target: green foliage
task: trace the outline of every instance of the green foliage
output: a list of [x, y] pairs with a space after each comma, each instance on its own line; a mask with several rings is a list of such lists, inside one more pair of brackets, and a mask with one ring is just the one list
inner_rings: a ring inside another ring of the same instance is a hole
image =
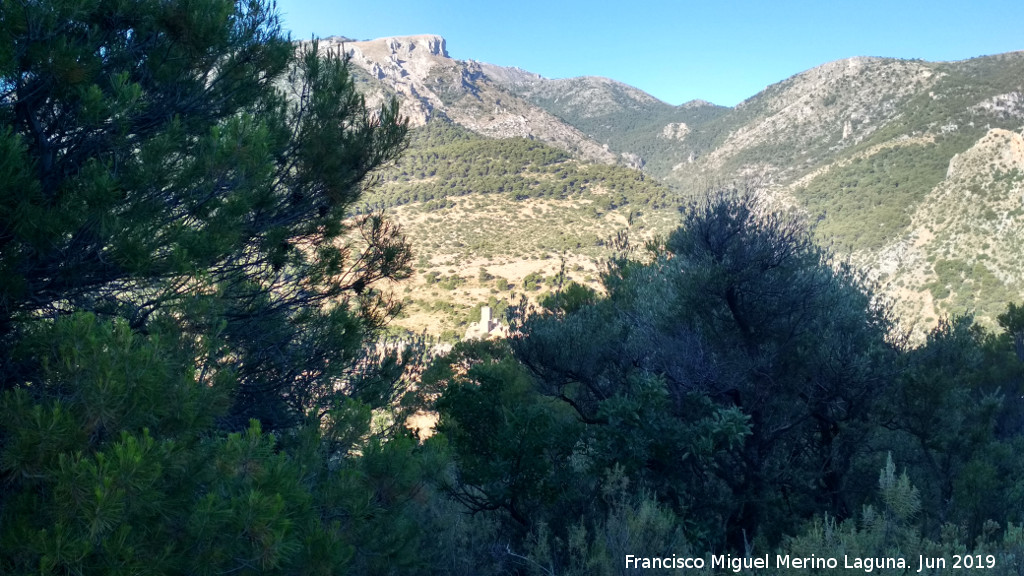
[[462, 277], [455, 274], [447, 276], [439, 276], [437, 280], [438, 287], [450, 291], [465, 283], [465, 279]]
[[981, 533], [986, 522], [1012, 522], [1024, 508], [1019, 481], [1020, 460], [1008, 456], [1021, 447], [1021, 437], [1011, 422], [1018, 422], [1020, 408], [1004, 395], [1008, 390], [1019, 390], [1019, 374], [1014, 372], [1007, 350], [997, 353], [989, 336], [972, 324], [970, 318], [943, 320], [929, 335], [925, 345], [906, 354], [890, 401], [886, 403], [886, 419], [895, 423], [896, 435], [880, 433], [902, 462], [906, 462], [911, 475], [920, 480], [922, 498], [931, 504], [923, 509], [919, 526], [929, 535], [938, 534], [943, 522], [955, 522], [973, 535]]
[[593, 450], [581, 449], [592, 441], [592, 436], [562, 401], [539, 394], [528, 371], [512, 357], [506, 344], [492, 341], [458, 343], [450, 354], [432, 365], [424, 375], [423, 384], [445, 390], [437, 404], [441, 419], [438, 430], [452, 450], [457, 471], [448, 490], [456, 500], [477, 513], [494, 512], [504, 519], [505, 533], [513, 537], [505, 546], [502, 564], [540, 573], [614, 573], [631, 546], [650, 545], [683, 546], [683, 526], [673, 511], [650, 495], [633, 490], [626, 468], [605, 455], [629, 453], [595, 445]]
[[[671, 258], [658, 266], [682, 279], [668, 296], [644, 294], [646, 300], [664, 302], [671, 313], [659, 321], [668, 326], [678, 317], [712, 353], [707, 383], [702, 385], [712, 399], [737, 406], [750, 417], [753, 432], [736, 467], [747, 470], [743, 484], [732, 484], [738, 499], [750, 502], [735, 521], [752, 533], [756, 524], [771, 542], [773, 526], [780, 528], [802, 511], [824, 504], [838, 514], [850, 507], [842, 482], [875, 415], [875, 407], [885, 390], [895, 351], [887, 343], [890, 322], [887, 311], [875, 302], [863, 277], [816, 245], [809, 231], [795, 218], [775, 213], [762, 213], [750, 197], [716, 196], [690, 209], [684, 217], [684, 225], [665, 242]], [[796, 493], [786, 495], [785, 486], [802, 486]], [[729, 366], [728, 371], [717, 374], [714, 366]], [[627, 267], [626, 280], [634, 273]]]
[[[821, 249], [799, 219], [763, 210], [750, 196], [722, 194], [688, 206], [680, 228], [652, 249], [644, 262], [621, 257], [606, 266], [603, 295], [569, 282], [539, 309], [513, 308], [511, 341], [461, 344], [429, 368], [422, 381], [438, 394], [439, 438], [449, 447], [453, 465], [446, 489], [465, 508], [494, 521], [489, 527], [502, 544], [490, 561], [475, 557], [491, 573], [617, 573], [635, 537], [701, 553], [714, 549], [748, 554], [755, 550], [815, 556], [908, 557], [915, 554], [951, 556], [972, 548], [1014, 565], [1015, 520], [1022, 511], [1021, 407], [1004, 393], [1019, 395], [1024, 377], [1005, 335], [991, 336], [964, 319], [942, 323], [921, 348], [903, 349], [885, 306], [876, 299], [862, 275]], [[884, 463], [877, 494], [862, 480]], [[893, 458], [907, 465], [898, 476]]]
[[574, 281], [571, 281], [555, 293], [543, 299], [541, 305], [549, 310], [565, 313], [572, 313], [586, 306], [593, 305], [597, 299], [597, 294], [595, 290], [586, 286], [579, 284]]
[[975, 141], [962, 135], [938, 137], [934, 143], [919, 145], [904, 145], [887, 147], [866, 158], [856, 157], [846, 165], [835, 168], [816, 178], [795, 193], [812, 214], [821, 214], [822, 222], [818, 230], [821, 237], [835, 242], [846, 250], [863, 249], [878, 249], [901, 233], [909, 225], [912, 211], [925, 195], [945, 177], [950, 159], [970, 146]]
[[835, 510], [844, 510], [842, 479], [872, 417], [872, 406], [885, 388], [885, 364], [892, 351], [885, 342], [887, 321], [854, 271], [834, 266], [799, 223], [778, 215], [758, 215], [750, 198], [720, 197], [692, 206], [653, 264], [619, 261], [604, 278], [608, 297], [569, 309], [525, 318], [514, 346], [518, 357], [538, 375], [540, 391], [569, 404], [592, 429], [593, 460], [608, 467], [612, 456], [653, 489], [658, 498], [695, 512], [698, 533], [713, 540], [726, 532], [737, 542], [745, 531], [776, 539], [794, 519], [826, 501]]
[[[555, 274], [529, 276], [523, 287], [555, 289], [539, 309], [511, 309], [513, 338], [461, 343], [423, 369], [423, 340], [394, 343], [377, 339], [387, 318], [396, 312], [378, 281], [401, 280], [409, 275], [410, 251], [398, 229], [366, 209], [367, 176], [396, 157], [406, 132], [395, 107], [367, 110], [344, 58], [319, 55], [315, 43], [296, 49], [282, 35], [271, 6], [220, 1], [5, 4], [0, 18], [0, 572], [4, 574], [621, 574], [623, 556], [647, 550], [698, 553], [778, 546], [799, 554], [936, 555], [969, 550], [999, 558], [997, 572], [1020, 571], [1024, 534], [1022, 313], [1014, 303], [999, 318], [1003, 334], [989, 334], [966, 319], [944, 321], [918, 350], [901, 349], [887, 312], [860, 274], [819, 248], [799, 220], [763, 210], [750, 196], [716, 196], [689, 206], [682, 225], [644, 259], [613, 258], [600, 293]], [[508, 198], [586, 194], [594, 216], [627, 204], [662, 205], [668, 193], [640, 174], [620, 167], [588, 166], [531, 140], [488, 141], [439, 121], [415, 132], [410, 159], [382, 175], [382, 193], [368, 203], [455, 205], [454, 195], [495, 191]], [[920, 189], [936, 169], [935, 159], [962, 143], [954, 137], [924, 149], [895, 148], [864, 163], [886, 170], [911, 163], [925, 171], [899, 185]], [[992, 274], [978, 261], [935, 258], [936, 286], [957, 297]], [[725, 138], [717, 110], [666, 111], [620, 140], [688, 114], [694, 139], [687, 146]], [[430, 401], [440, 417], [436, 435], [420, 444], [404, 429], [405, 417]], [[429, 305], [461, 321], [481, 307], [447, 298]], [[452, 271], [426, 274], [428, 284], [452, 290], [466, 280]], [[886, 457], [877, 494], [865, 494], [863, 482]], [[449, 73], [438, 88], [449, 99], [460, 95]], [[894, 183], [891, 172], [865, 186], [879, 188]], [[478, 282], [508, 283], [480, 268]]]
[[[273, 429], [295, 425], [312, 405], [329, 404], [333, 383], [357, 360], [362, 333], [378, 329], [394, 307], [372, 283], [408, 276], [409, 250], [396, 227], [374, 214], [346, 223], [341, 220], [360, 195], [365, 175], [398, 155], [406, 130], [393, 102], [375, 113], [366, 108], [341, 57], [320, 55], [315, 42], [297, 49], [282, 34], [271, 6], [208, 0], [192, 4], [129, 2], [107, 7], [61, 3], [36, 3], [12, 8], [0, 29], [4, 44], [17, 47], [0, 65], [7, 104], [0, 112], [1, 161], [13, 185], [0, 203], [0, 270], [0, 338], [8, 351], [32, 322], [80, 310], [126, 319], [133, 329], [145, 330], [154, 323], [173, 317], [197, 339], [216, 341], [202, 361], [209, 372], [233, 357], [238, 384], [229, 420], [240, 429], [254, 416]], [[16, 364], [6, 353], [0, 355], [5, 388], [33, 380], [38, 368], [30, 359]]]
[[[994, 574], [1018, 574], [1021, 569], [1022, 530], [1011, 522], [1001, 534], [999, 523], [987, 522], [985, 532], [972, 543], [964, 540], [961, 530], [954, 524], [946, 524], [939, 535], [930, 537], [923, 533], [916, 520], [923, 507], [921, 498], [905, 472], [897, 477], [891, 455], [880, 474], [877, 505], [866, 505], [857, 520], [853, 518], [840, 522], [828, 515], [814, 520], [797, 536], [787, 539], [779, 553], [799, 558], [834, 558], [838, 560], [836, 568], [817, 568], [813, 573], [829, 575], [849, 573], [845, 565], [859, 558], [873, 562], [872, 574], [902, 574], [919, 571], [923, 574], [943, 574], [953, 570], [958, 558], [960, 570], [968, 566]], [[881, 566], [887, 559], [905, 559], [906, 569]], [[807, 568], [780, 570], [780, 574], [807, 573]]]
[[[669, 550], [678, 555], [694, 554], [686, 541], [683, 527], [674, 514], [650, 495], [635, 489], [621, 467], [616, 467], [607, 471], [601, 485], [600, 497], [605, 509], [603, 516], [585, 515], [569, 527], [567, 534], [563, 537], [553, 534], [547, 523], [539, 522], [526, 539], [522, 556], [509, 551], [514, 564], [520, 565], [531, 573], [542, 574], [561, 573], [581, 576], [593, 574], [622, 574], [623, 559], [628, 555], [635, 555], [640, 550]], [[669, 573], [671, 571], [643, 570], [652, 574]]]
[[531, 198], [569, 198], [600, 189], [608, 194], [605, 208], [626, 203], [659, 206], [668, 203], [668, 192], [666, 188], [639, 172], [618, 166], [579, 163], [562, 151], [537, 141], [517, 138], [497, 140], [480, 137], [443, 119], [429, 122], [425, 127], [412, 130], [409, 149], [395, 166], [382, 172], [382, 186], [367, 195], [360, 209], [365, 210], [381, 206], [396, 206], [412, 203], [423, 203], [427, 210], [436, 210], [453, 206], [446, 198], [474, 194], [500, 194], [516, 200]]
[[[475, 343], [458, 344], [448, 363], [460, 357], [471, 363], [461, 375], [440, 366], [435, 373], [443, 374], [444, 382], [423, 378], [428, 385], [443, 386], [444, 392], [437, 405], [441, 418], [438, 428], [459, 456], [460, 483], [452, 488], [453, 496], [473, 510], [502, 510], [523, 526], [537, 514], [548, 515], [562, 486], [559, 470], [575, 444], [574, 421], [556, 402], [534, 393], [528, 376], [521, 366], [508, 356], [501, 344]], [[544, 457], [523, 458], [521, 454], [536, 454]]]
[[541, 285], [545, 280], [544, 276], [541, 272], [535, 271], [526, 275], [521, 282], [522, 288], [527, 291], [535, 291], [540, 289]]
[[205, 0], [196, 2], [4, 3], [0, 25], [0, 174], [6, 191], [0, 199], [0, 540], [0, 572], [7, 574], [337, 574], [430, 573], [411, 504], [431, 455], [398, 430], [371, 429], [374, 413], [404, 414], [402, 376], [418, 350], [378, 347], [371, 341], [395, 308], [376, 283], [408, 276], [409, 250], [397, 228], [375, 213], [345, 220], [369, 173], [398, 156], [407, 130], [393, 102], [376, 111], [366, 109], [342, 56], [319, 54], [316, 43], [296, 47], [282, 33], [272, 4]]
[[1014, 302], [1010, 302], [1007, 307], [1006, 311], [998, 316], [997, 320], [999, 324], [1008, 334], [1012, 336], [1014, 343], [1014, 347], [1018, 360], [1024, 363], [1024, 306], [1017, 306]]
[[[786, 541], [781, 552], [799, 558], [837, 558], [838, 566], [832, 569], [815, 569], [816, 574], [837, 574], [849, 572], [846, 563], [853, 563], [855, 558], [869, 559], [872, 563], [883, 562], [887, 559], [904, 559], [911, 571], [916, 571], [921, 553], [942, 555], [934, 544], [923, 542], [914, 520], [922, 506], [921, 497], [905, 472], [898, 477], [895, 472], [895, 466], [890, 455], [878, 478], [878, 506], [866, 505], [860, 515], [860, 528], [852, 518], [841, 523], [827, 515], [810, 523], [803, 533]], [[884, 567], [871, 570], [883, 574], [905, 574], [906, 570]], [[786, 574], [805, 573], [807, 568], [793, 568], [779, 573]]]
[[[325, 437], [312, 425], [285, 443], [263, 431], [256, 420], [243, 432], [220, 435], [213, 426], [226, 407], [233, 380], [230, 370], [204, 377], [191, 368], [195, 354], [190, 341], [168, 325], [149, 335], [135, 334], [124, 321], [106, 322], [88, 314], [76, 314], [36, 328], [23, 345], [25, 350], [44, 350], [42, 386], [9, 390], [0, 397], [0, 433], [6, 439], [0, 451], [0, 469], [5, 479], [5, 503], [0, 520], [0, 569], [6, 574], [38, 573], [183, 573], [214, 574], [243, 568], [268, 573], [333, 573], [348, 566], [362, 573], [392, 573], [396, 566], [416, 572], [421, 562], [412, 551], [417, 537], [404, 502], [421, 477], [407, 442], [362, 445], [363, 458], [345, 462], [339, 472], [328, 460], [331, 454], [320, 449], [344, 439]], [[349, 428], [327, 427], [328, 434], [347, 433]], [[377, 560], [384, 554], [390, 559], [385, 567]], [[361, 412], [366, 426], [369, 410]]]

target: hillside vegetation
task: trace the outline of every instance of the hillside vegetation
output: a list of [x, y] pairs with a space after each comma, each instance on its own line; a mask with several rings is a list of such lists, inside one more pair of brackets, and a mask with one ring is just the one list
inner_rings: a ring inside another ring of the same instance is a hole
[[365, 205], [398, 206], [414, 202], [428, 203], [432, 207], [443, 207], [445, 199], [472, 194], [501, 195], [516, 200], [535, 198], [565, 199], [600, 190], [607, 197], [597, 209], [613, 209], [630, 203], [638, 207], [663, 208], [672, 202], [667, 188], [643, 173], [620, 166], [580, 162], [565, 152], [541, 142], [521, 138], [495, 139], [482, 137], [442, 119], [413, 130], [408, 148], [399, 163], [380, 174], [381, 184], [366, 197]]
[[850, 162], [838, 166], [792, 192], [809, 213], [821, 216], [818, 232], [824, 241], [833, 241], [844, 251], [865, 250], [878, 250], [907, 231], [912, 222], [913, 211], [933, 188], [945, 179], [950, 159], [974, 143], [969, 136], [959, 134], [937, 136], [927, 141], [887, 146], [868, 156], [854, 156]]
[[[914, 346], [872, 278], [820, 243], [800, 211], [778, 211], [779, 190], [721, 191], [680, 202], [645, 174], [620, 166], [592, 165], [522, 134], [492, 141], [442, 123], [438, 102], [465, 103], [483, 66], [449, 62], [442, 38], [430, 36], [363, 43], [361, 58], [426, 54], [418, 61], [385, 58], [358, 80], [349, 72], [355, 61], [311, 43], [293, 46], [270, 2], [229, 0], [4, 3], [0, 22], [0, 334], [0, 575], [537, 576], [634, 574], [811, 573], [792, 561], [744, 570], [755, 558], [812, 558], [814, 573], [947, 574], [957, 563], [992, 576], [1024, 574], [1024, 307], [1007, 301], [990, 328], [965, 315], [941, 320]], [[884, 263], [919, 271], [937, 246], [926, 294], [968, 300], [976, 284], [1019, 280], [1019, 208], [1024, 136], [995, 127], [953, 159], [944, 179], [917, 202], [899, 258]], [[487, 304], [505, 315], [507, 337], [433, 346], [425, 338], [388, 333], [401, 305], [474, 316]], [[430, 114], [402, 160], [410, 125], [393, 99], [368, 108], [364, 80], [396, 75], [395, 95], [426, 94], [408, 82], [437, 68], [467, 84], [437, 86], [417, 111]], [[893, 159], [872, 147], [863, 161], [882, 170], [908, 163], [895, 146]], [[501, 124], [494, 85], [476, 90], [495, 116], [480, 121], [490, 130]], [[972, 226], [980, 221], [993, 243], [974, 252]], [[597, 145], [549, 123], [541, 132], [567, 135], [582, 148]], [[510, 303], [503, 297], [514, 289], [531, 296]], [[603, 241], [600, 231], [632, 229]]]
[[[960, 167], [977, 173], [949, 180], [953, 158], [975, 148], [994, 130], [1021, 131], [1024, 126], [1024, 53], [994, 55], [958, 62], [932, 62], [860, 57], [828, 63], [776, 83], [731, 109], [697, 101], [675, 107], [613, 80], [591, 77], [550, 80], [523, 70], [449, 58], [439, 36], [382, 39], [353, 48], [354, 63], [389, 80], [379, 83], [383, 94], [399, 86], [399, 97], [423, 118], [447, 119], [476, 134], [503, 139], [520, 152], [496, 152], [505, 145], [482, 144], [482, 150], [441, 149], [424, 156], [415, 143], [404, 174], [390, 174], [379, 198], [386, 205], [432, 201], [435, 209], [450, 205], [435, 200], [461, 194], [500, 193], [512, 198], [570, 198], [601, 177], [614, 180], [627, 197], [649, 195], [632, 187], [626, 172], [603, 171], [587, 162], [616, 163], [639, 169], [670, 187], [673, 193], [644, 200], [658, 207], [691, 199], [706, 190], [722, 187], [753, 188], [780, 207], [795, 209], [817, 223], [816, 234], [884, 281], [883, 292], [896, 300], [907, 325], [914, 325], [919, 338], [944, 315], [971, 311], [989, 326], [994, 326], [1001, 294], [1024, 295], [1024, 288], [1010, 264], [1016, 249], [987, 237], [989, 222], [1000, 221], [998, 237], [1015, 237], [1024, 224], [1012, 215], [1018, 206], [1003, 203], [973, 211], [971, 189], [1004, 189], [1007, 198], [1014, 196], [1013, 166], [1000, 172], [997, 148], [982, 146], [975, 154], [992, 153], [997, 157]], [[936, 277], [935, 261], [967, 261], [960, 290], [936, 288], [950, 283]], [[932, 210], [959, 215], [959, 233], [929, 231], [923, 214]], [[539, 146], [543, 141], [576, 159], [575, 173], [569, 159]], [[952, 236], [960, 255], [950, 256]], [[942, 203], [941, 209], [925, 206], [930, 200]], [[616, 205], [621, 198], [605, 198], [601, 202]], [[989, 260], [976, 265], [982, 251]]]
[[674, 166], [687, 162], [710, 148], [719, 131], [707, 126], [729, 114], [728, 108], [704, 102], [693, 102], [678, 106], [669, 105], [634, 88], [607, 79], [586, 77], [557, 80], [512, 83], [508, 86], [511, 91], [552, 114], [597, 141], [632, 160], [634, 166], [660, 178], [670, 174]]
[[611, 253], [607, 243], [617, 232], [630, 228], [638, 240], [667, 233], [679, 218], [673, 192], [646, 174], [626, 167], [582, 162], [551, 146], [527, 139], [487, 139], [441, 119], [411, 130], [409, 146], [401, 160], [378, 175], [379, 182], [364, 199], [360, 210], [386, 208], [402, 226], [414, 249], [416, 266], [412, 287], [403, 288], [404, 309], [394, 323], [415, 332], [425, 331], [451, 339], [462, 334], [469, 323], [477, 321], [478, 306], [491, 300], [507, 303], [524, 294], [537, 301], [560, 284], [571, 280], [597, 287], [597, 264]]

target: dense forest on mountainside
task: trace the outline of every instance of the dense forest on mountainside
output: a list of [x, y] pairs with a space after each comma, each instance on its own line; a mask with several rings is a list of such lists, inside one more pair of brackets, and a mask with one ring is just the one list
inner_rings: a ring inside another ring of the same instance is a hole
[[912, 210], [945, 177], [950, 158], [968, 148], [975, 141], [961, 134], [937, 137], [932, 142], [898, 145], [884, 148], [868, 157], [854, 157], [849, 164], [833, 169], [794, 193], [802, 200], [811, 214], [821, 214], [822, 221], [818, 229], [821, 238], [834, 242], [842, 249], [848, 251], [860, 249], [878, 250], [904, 232], [911, 222]]
[[484, 138], [440, 118], [411, 131], [409, 147], [397, 163], [380, 174], [381, 185], [369, 192], [363, 202], [364, 209], [392, 207], [412, 203], [425, 203], [428, 208], [442, 208], [448, 205], [447, 198], [475, 194], [498, 194], [516, 200], [577, 197], [586, 192], [598, 191], [606, 196], [601, 203], [605, 209], [630, 204], [640, 207], [663, 208], [672, 204], [670, 190], [643, 173], [618, 166], [578, 162], [563, 151], [541, 142], [519, 138], [499, 139]]
[[[1016, 54], [975, 59], [964, 62], [931, 65], [940, 77], [928, 93], [918, 94], [903, 104], [904, 113], [840, 157], [850, 158], [850, 162], [832, 169], [794, 192], [805, 203], [810, 214], [822, 215], [821, 235], [849, 250], [880, 248], [908, 227], [913, 208], [945, 177], [951, 158], [966, 150], [992, 128], [1017, 129], [1020, 125], [1019, 111], [1009, 108], [995, 113], [978, 107], [977, 103], [1018, 90], [1024, 73], [1024, 57]], [[887, 146], [865, 157], [861, 154], [902, 135], [929, 135], [926, 141]]]
[[[701, 154], [713, 147], [713, 142], [722, 135], [722, 130], [708, 129], [708, 125], [732, 112], [729, 108], [698, 102], [675, 106], [659, 101], [630, 87], [602, 79], [576, 78], [552, 81], [550, 86], [510, 87], [511, 91], [522, 96], [599, 142], [606, 144], [614, 151], [634, 154], [643, 159], [645, 172], [661, 177], [670, 174], [673, 166], [689, 160], [691, 154]], [[600, 83], [603, 88], [599, 98], [609, 101], [595, 103], [587, 97], [589, 84]], [[666, 126], [684, 125], [685, 136], [664, 133]], [[566, 93], [582, 92], [582, 97], [567, 98]], [[675, 145], [675, 139], [685, 140], [685, 145]]]
[[[839, 566], [812, 572], [837, 575], [850, 560], [880, 574], [918, 573], [918, 555], [952, 561], [965, 555], [991, 575], [1024, 573], [1024, 307], [1006, 301], [992, 329], [963, 316], [942, 319], [920, 346], [912, 346], [870, 277], [820, 245], [804, 218], [732, 189], [685, 202], [674, 231], [643, 243], [619, 233], [599, 271], [599, 289], [532, 274], [523, 288], [551, 287], [546, 297], [507, 306], [508, 338], [463, 341], [448, 349], [386, 338], [387, 322], [400, 311], [392, 290], [410, 280], [415, 251], [399, 228], [371, 206], [446, 201], [482, 187], [504, 198], [587, 195], [652, 207], [666, 201], [667, 189], [624, 167], [589, 166], [537, 142], [486, 140], [440, 122], [411, 133], [395, 102], [368, 109], [343, 58], [289, 42], [269, 2], [127, 0], [119, 3], [37, 2], [4, 4], [0, 26], [0, 321], [0, 574], [199, 574], [522, 575], [677, 573], [684, 558], [700, 559], [694, 573], [744, 572], [712, 556], [839, 558]], [[919, 150], [892, 149], [850, 165], [859, 170], [905, 165]], [[959, 261], [934, 262], [947, 288], [966, 273]], [[405, 426], [432, 413], [439, 418], [433, 436]], [[898, 182], [904, 187], [934, 177], [936, 163], [922, 161], [922, 174]], [[806, 567], [772, 565], [755, 573], [807, 574]], [[459, 284], [450, 274], [430, 282]], [[498, 280], [480, 267], [480, 282]]]

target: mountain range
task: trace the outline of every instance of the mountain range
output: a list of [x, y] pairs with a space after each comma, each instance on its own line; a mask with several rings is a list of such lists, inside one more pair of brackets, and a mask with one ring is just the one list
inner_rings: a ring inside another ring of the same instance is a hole
[[[322, 46], [346, 52], [365, 95], [372, 103], [396, 97], [414, 129], [407, 162], [383, 174], [376, 202], [390, 206], [414, 240], [424, 242], [420, 278], [455, 278], [471, 301], [495, 295], [495, 287], [481, 280], [501, 268], [515, 286], [529, 274], [554, 275], [553, 255], [562, 254], [582, 281], [596, 277], [591, 248], [602, 246], [601, 237], [631, 223], [643, 237], [670, 230], [674, 208], [710, 188], [737, 187], [752, 190], [774, 205], [802, 213], [814, 225], [821, 240], [869, 272], [909, 326], [925, 329], [943, 315], [970, 312], [989, 325], [1007, 303], [1024, 297], [1024, 51], [950, 62], [858, 57], [824, 64], [776, 83], [732, 108], [695, 100], [675, 107], [616, 80], [596, 77], [548, 79], [522, 69], [451, 58], [441, 36], [425, 35], [358, 41], [337, 37], [322, 40]], [[539, 227], [515, 243], [497, 230], [521, 230]], [[539, 229], [558, 228], [557, 243]], [[443, 164], [442, 174], [430, 174], [430, 162]], [[573, 182], [551, 191], [551, 182]]]

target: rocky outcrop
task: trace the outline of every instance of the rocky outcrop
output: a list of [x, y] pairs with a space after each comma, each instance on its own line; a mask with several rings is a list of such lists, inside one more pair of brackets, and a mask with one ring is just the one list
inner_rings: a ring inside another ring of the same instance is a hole
[[616, 163], [620, 158], [584, 134], [543, 109], [511, 93], [502, 85], [525, 85], [542, 77], [514, 68], [503, 68], [469, 60], [464, 61], [450, 58], [444, 38], [434, 35], [419, 35], [354, 42], [329, 39], [325, 42], [328, 47], [339, 47], [375, 82], [376, 90], [370, 87], [367, 94], [372, 105], [394, 96], [400, 100], [403, 112], [414, 126], [423, 124], [436, 115], [441, 114], [459, 124], [482, 135], [498, 138], [535, 138], [563, 149], [583, 159], [605, 163]]
[[666, 139], [682, 141], [690, 131], [689, 126], [685, 123], [680, 122], [678, 123], [670, 123], [665, 126], [661, 133], [661, 137]]
[[972, 107], [972, 110], [982, 111], [1003, 117], [1020, 118], [1024, 119], [1024, 93], [1017, 91], [997, 95], [983, 101]]
[[322, 42], [326, 48], [340, 49], [350, 58], [351, 62], [367, 73], [377, 83], [367, 93], [370, 103], [375, 105], [394, 95], [402, 101], [402, 111], [414, 126], [423, 124], [430, 119], [438, 108], [443, 108], [443, 100], [425, 81], [438, 69], [446, 66], [450, 61], [445, 40], [438, 35], [419, 35], [352, 42], [344, 38], [332, 37]]
[[[758, 147], [770, 146], [780, 150], [800, 151], [804, 163], [811, 164], [861, 141], [902, 114], [901, 104], [933, 84], [940, 77], [927, 62], [858, 57], [829, 63], [797, 75], [771, 86], [735, 107], [738, 113], [751, 119], [733, 129], [723, 143], [705, 157], [705, 169], [716, 170], [728, 164], [731, 158]], [[779, 156], [785, 161], [767, 168], [782, 182], [795, 176], [801, 165], [792, 162], [792, 156]]]
[[[887, 292], [894, 300], [904, 318], [917, 320], [921, 328], [928, 328], [940, 315], [962, 307], [950, 304], [958, 301], [976, 311], [981, 320], [993, 324], [995, 319], [979, 308], [987, 297], [1018, 299], [1024, 295], [1024, 253], [1019, 249], [1024, 243], [1024, 135], [1001, 129], [992, 129], [968, 150], [951, 158], [945, 179], [928, 194], [914, 212], [911, 226], [905, 234], [874, 255], [862, 255], [862, 262], [887, 280]], [[952, 266], [965, 271], [952, 274], [948, 271]], [[939, 302], [933, 295], [943, 296]]]

